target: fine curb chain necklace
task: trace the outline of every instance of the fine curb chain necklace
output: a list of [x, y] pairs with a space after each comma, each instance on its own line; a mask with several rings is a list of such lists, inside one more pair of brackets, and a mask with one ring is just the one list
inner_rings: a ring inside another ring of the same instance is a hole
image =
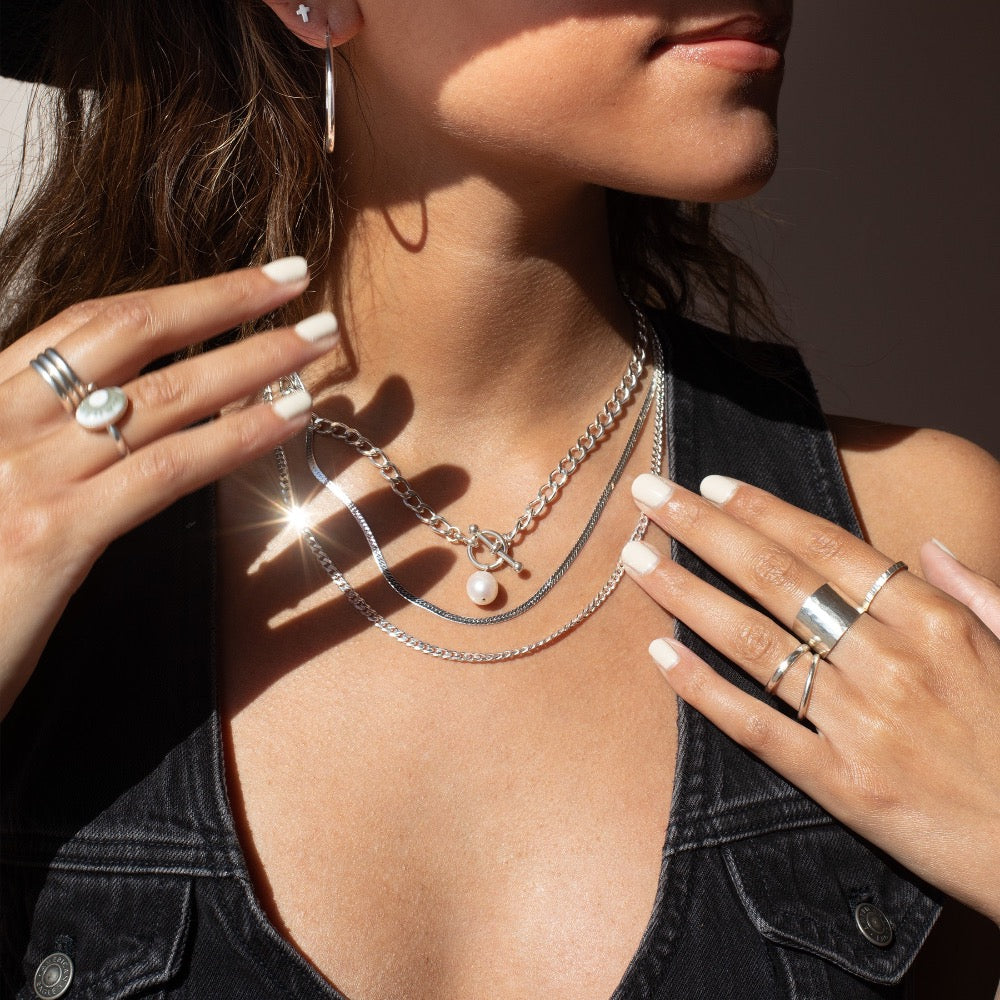
[[[624, 573], [624, 567], [619, 559], [610, 576], [590, 602], [568, 621], [541, 639], [516, 648], [488, 652], [455, 650], [423, 640], [407, 632], [378, 613], [351, 585], [334, 563], [310, 527], [302, 524], [300, 533], [319, 564], [355, 610], [380, 631], [407, 647], [423, 654], [446, 661], [468, 663], [491, 663], [507, 661], [526, 656], [550, 645], [574, 629], [598, 610], [616, 589]], [[653, 375], [656, 392], [656, 426], [649, 471], [657, 475], [661, 472], [665, 438], [665, 371], [658, 340], [653, 340], [657, 363]], [[295, 507], [287, 459], [284, 449], [280, 444], [275, 450], [281, 496], [289, 514]], [[643, 514], [639, 518], [630, 540], [640, 541], [648, 529], [648, 518]], [[271, 392], [269, 387], [264, 393], [270, 398]]]
[[538, 603], [566, 573], [589, 539], [631, 456], [654, 399], [660, 406], [659, 395], [662, 391], [662, 379], [657, 379], [656, 374], [660, 367], [661, 351], [658, 342], [654, 342], [654, 372], [639, 414], [619, 459], [581, 534], [563, 561], [534, 594], [517, 606], [504, 612], [487, 617], [466, 616], [451, 612], [413, 594], [402, 585], [391, 571], [374, 534], [363, 514], [342, 488], [322, 471], [316, 460], [313, 447], [315, 430], [313, 425], [308, 426], [306, 434], [306, 457], [314, 477], [344, 505], [357, 523], [385, 580], [396, 593], [410, 603], [442, 618], [459, 624], [476, 626], [502, 623], [517, 617]]
[[[614, 426], [631, 399], [643, 371], [650, 338], [646, 317], [632, 301], [628, 300], [633, 313], [636, 331], [636, 345], [623, 376], [608, 400], [552, 471], [509, 531], [505, 532], [481, 528], [473, 522], [465, 533], [427, 504], [384, 452], [354, 428], [340, 422], [313, 416], [309, 432], [343, 441], [373, 464], [403, 504], [422, 523], [451, 544], [465, 545], [468, 558], [476, 569], [467, 582], [467, 594], [474, 604], [485, 606], [495, 602], [500, 588], [492, 574], [505, 564], [520, 574], [524, 565], [510, 553], [522, 535], [555, 499], [579, 466]], [[325, 486], [328, 482], [311, 459], [310, 465], [318, 481]], [[293, 388], [305, 388], [296, 374], [290, 380]], [[387, 577], [400, 596], [411, 599]], [[477, 555], [484, 547], [488, 554], [485, 562]], [[374, 536], [359, 522], [369, 541]], [[307, 449], [312, 450], [312, 436], [307, 439]], [[376, 558], [385, 573], [377, 553]]]

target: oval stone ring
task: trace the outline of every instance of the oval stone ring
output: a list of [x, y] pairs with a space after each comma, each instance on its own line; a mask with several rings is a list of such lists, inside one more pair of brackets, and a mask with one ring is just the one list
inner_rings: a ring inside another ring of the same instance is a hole
[[125, 415], [129, 405], [129, 398], [121, 387], [113, 387], [93, 389], [79, 404], [75, 412], [75, 418], [80, 425], [89, 430], [107, 430], [115, 444], [121, 457], [125, 457], [131, 452], [115, 424]]

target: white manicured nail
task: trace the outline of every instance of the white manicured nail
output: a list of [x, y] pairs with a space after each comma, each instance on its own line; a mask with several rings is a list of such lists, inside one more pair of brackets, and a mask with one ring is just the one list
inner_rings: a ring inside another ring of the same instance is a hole
[[666, 503], [674, 491], [671, 484], [661, 478], [650, 473], [644, 473], [635, 478], [632, 484], [632, 494], [635, 500], [652, 509], [656, 509]]
[[653, 571], [659, 563], [660, 558], [656, 551], [642, 542], [633, 540], [628, 542], [624, 547], [621, 556], [624, 565], [639, 575], [644, 576]]
[[308, 277], [308, 266], [305, 258], [298, 256], [291, 256], [272, 261], [261, 268], [262, 272], [270, 279], [278, 284], [290, 284], [298, 282]]
[[958, 560], [958, 557], [946, 546], [939, 540], [933, 537], [931, 540], [933, 544], [943, 551], [952, 558]]
[[707, 499], [717, 504], [724, 504], [730, 500], [739, 486], [739, 482], [728, 477], [717, 475], [710, 475], [703, 479], [700, 485], [700, 493]]
[[651, 642], [648, 648], [648, 652], [661, 669], [665, 671], [669, 670], [675, 666], [679, 661], [679, 656], [675, 649], [665, 640], [661, 638], [657, 638]]
[[306, 390], [298, 390], [287, 395], [281, 396], [271, 404], [274, 411], [278, 416], [286, 420], [290, 420], [310, 410], [312, 403], [311, 395]]
[[334, 336], [338, 331], [338, 322], [334, 314], [328, 311], [324, 311], [305, 318], [294, 326], [294, 330], [303, 340], [312, 343]]

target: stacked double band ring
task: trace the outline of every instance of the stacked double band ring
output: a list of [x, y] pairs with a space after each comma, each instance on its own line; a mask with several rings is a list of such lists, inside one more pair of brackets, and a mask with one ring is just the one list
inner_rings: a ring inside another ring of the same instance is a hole
[[114, 443], [120, 456], [125, 457], [131, 452], [116, 424], [123, 417], [129, 406], [129, 398], [120, 387], [97, 388], [93, 384], [85, 385], [61, 355], [54, 348], [48, 348], [30, 362], [31, 368], [38, 373], [55, 393], [68, 413], [75, 416], [76, 422], [88, 430], [106, 430]]
[[808, 644], [804, 643], [797, 647], [779, 663], [772, 676], [765, 687], [765, 691], [769, 694], [773, 693], [784, 676], [787, 672], [797, 661], [802, 655], [810, 652]]
[[816, 671], [821, 658], [819, 654], [811, 649], [808, 643], [802, 643], [780, 662], [765, 687], [767, 693], [773, 693], [786, 673], [798, 660], [803, 655], [811, 655], [811, 661], [807, 673], [796, 717], [801, 721], [807, 714], [812, 692]]

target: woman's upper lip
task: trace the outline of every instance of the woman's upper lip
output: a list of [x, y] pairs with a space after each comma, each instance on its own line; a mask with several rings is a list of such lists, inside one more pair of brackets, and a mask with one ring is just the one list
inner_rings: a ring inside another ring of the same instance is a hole
[[783, 49], [788, 39], [791, 27], [791, 17], [767, 17], [754, 14], [745, 14], [692, 27], [678, 32], [671, 32], [657, 40], [657, 48], [678, 44], [692, 44], [717, 40], [740, 39], [770, 45]]

